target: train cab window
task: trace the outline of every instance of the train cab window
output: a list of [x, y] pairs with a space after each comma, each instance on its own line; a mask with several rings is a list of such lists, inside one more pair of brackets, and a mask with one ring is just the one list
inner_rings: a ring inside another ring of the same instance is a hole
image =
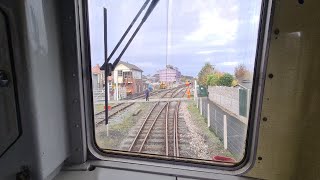
[[254, 120], [258, 86], [261, 73], [260, 41], [263, 35], [261, 29], [263, 2], [259, 0], [249, 1], [230, 0], [226, 1], [210, 0], [110, 0], [102, 1], [90, 0], [88, 4], [88, 14], [90, 45], [92, 118], [95, 144], [102, 153], [116, 155], [126, 155], [139, 158], [176, 161], [195, 163], [218, 164], [222, 166], [234, 166], [243, 160], [249, 147], [248, 141], [251, 124]]

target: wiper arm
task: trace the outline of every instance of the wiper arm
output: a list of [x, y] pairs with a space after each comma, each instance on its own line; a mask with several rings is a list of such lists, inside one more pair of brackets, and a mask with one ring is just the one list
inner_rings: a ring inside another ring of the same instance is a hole
[[116, 51], [120, 45], [131, 29], [135, 23], [137, 19], [138, 19], [142, 12], [150, 1], [151, 0], [146, 0], [146, 1], [141, 8], [133, 20], [130, 24], [129, 26], [124, 33], [115, 47], [108, 58], [107, 62], [109, 62]]
[[122, 51], [121, 52], [118, 57], [114, 62], [113, 64], [113, 68], [117, 65], [123, 55], [127, 49], [138, 32], [142, 26], [143, 24], [147, 19], [152, 12], [155, 7], [159, 1], [160, 0], [153, 0], [150, 5], [146, 12], [146, 13], [140, 23], [137, 28], [132, 35]]
[[[117, 44], [108, 58], [109, 59], [106, 59], [104, 64], [102, 65], [101, 70], [105, 70], [107, 75], [111, 77], [111, 73], [119, 62], [121, 58], [129, 46], [136, 35], [137, 34], [144, 23], [148, 18], [156, 6], [159, 1], [160, 0], [152, 0], [145, 14], [140, 23], [134, 32], [131, 36], [129, 40], [126, 44], [124, 48], [116, 59], [112, 64], [110, 63], [109, 62], [116, 51], [136, 21], [142, 12], [150, 1], [151, 0], [146, 0], [146, 1], [141, 8], [138, 13], [133, 20], [123, 35], [120, 39], [120, 40]], [[107, 47], [106, 44], [107, 46], [106, 37], [105, 39], [105, 47]], [[107, 32], [105, 28], [104, 34], [105, 33], [105, 38], [107, 34], [106, 33]], [[106, 23], [106, 17], [105, 15], [104, 23]], [[106, 24], [104, 27], [106, 28]], [[104, 67], [107, 66], [107, 68]]]

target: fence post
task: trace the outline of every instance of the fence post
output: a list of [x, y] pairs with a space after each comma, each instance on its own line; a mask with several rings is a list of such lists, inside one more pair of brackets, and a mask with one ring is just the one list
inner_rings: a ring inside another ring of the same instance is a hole
[[208, 101], [207, 108], [207, 114], [208, 126], [210, 129], [210, 106]]
[[202, 108], [202, 98], [200, 98], [200, 114], [203, 115]]
[[250, 104], [250, 95], [249, 95], [250, 93], [250, 89], [247, 89], [247, 117], [249, 118]]
[[224, 134], [224, 140], [223, 138], [224, 142], [224, 149], [227, 149], [228, 148], [227, 141], [228, 141], [227, 136], [227, 120], [226, 115], [223, 116], [223, 120]]
[[199, 107], [199, 98], [196, 98], [196, 103], [198, 109]]
[[218, 135], [217, 130], [217, 125], [218, 127], [217, 123], [217, 121], [216, 117], [217, 119], [216, 113], [216, 109], [214, 109], [214, 115], [215, 125], [215, 129], [216, 135]]

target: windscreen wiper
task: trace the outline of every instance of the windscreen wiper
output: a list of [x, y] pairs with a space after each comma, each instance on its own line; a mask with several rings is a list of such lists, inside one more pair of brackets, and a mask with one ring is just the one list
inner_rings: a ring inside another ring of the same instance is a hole
[[[111, 76], [111, 73], [119, 62], [121, 58], [129, 46], [136, 35], [137, 34], [144, 23], [148, 18], [156, 6], [159, 1], [160, 0], [152, 0], [144, 16], [134, 32], [133, 33], [128, 41], [119, 55], [112, 64], [110, 61], [112, 57], [120, 45], [131, 29], [141, 14], [148, 4], [149, 4], [150, 0], [146, 0], [146, 1], [141, 8], [120, 39], [108, 58], [106, 56], [108, 55], [105, 55], [105, 62], [104, 63], [100, 69], [106, 71], [106, 75]], [[105, 49], [107, 46], [107, 40], [106, 35], [107, 37], [107, 33], [106, 26], [107, 28], [106, 22], [107, 24], [106, 13], [107, 11], [104, 7], [104, 15], [105, 13], [104, 20], [104, 32], [105, 40], [104, 38]], [[105, 50], [105, 54], [106, 54], [106, 48]]]

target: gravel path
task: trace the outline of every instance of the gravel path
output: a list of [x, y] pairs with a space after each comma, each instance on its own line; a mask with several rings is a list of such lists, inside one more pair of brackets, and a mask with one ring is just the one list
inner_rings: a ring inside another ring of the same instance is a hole
[[109, 135], [107, 132], [107, 126], [103, 124], [103, 125], [96, 126], [95, 131], [96, 137], [96, 141], [99, 147], [105, 149], [121, 150], [121, 142], [125, 139], [126, 139], [130, 130], [138, 121], [139, 115], [140, 117], [141, 111], [137, 116], [133, 116], [133, 114], [137, 112], [137, 110], [142, 109], [144, 109], [147, 103], [136, 103], [123, 111], [122, 111], [116, 115], [109, 119]]
[[110, 118], [109, 117], [109, 121], [110, 125], [120, 123], [127, 117], [132, 115], [141, 105], [140, 103], [134, 103], [133, 105], [123, 110]]
[[200, 114], [196, 107], [194, 102], [182, 102], [180, 108], [183, 113], [183, 117], [187, 127], [190, 139], [190, 152], [195, 155], [189, 158], [195, 158], [200, 159], [211, 160], [213, 156], [217, 156], [216, 155], [232, 157], [233, 159], [233, 155], [227, 150], [223, 149], [223, 144], [215, 134], [208, 129], [204, 118]]
[[188, 137], [191, 137], [190, 146], [190, 151], [194, 151], [191, 153], [196, 155], [196, 157], [192, 157], [190, 158], [204, 159], [208, 159], [208, 153], [207, 151], [208, 147], [206, 143], [205, 142], [199, 127], [196, 127], [195, 123], [194, 123], [191, 115], [188, 110], [187, 103], [183, 102], [182, 102], [180, 106], [183, 116], [183, 118], [185, 122], [188, 129]]

